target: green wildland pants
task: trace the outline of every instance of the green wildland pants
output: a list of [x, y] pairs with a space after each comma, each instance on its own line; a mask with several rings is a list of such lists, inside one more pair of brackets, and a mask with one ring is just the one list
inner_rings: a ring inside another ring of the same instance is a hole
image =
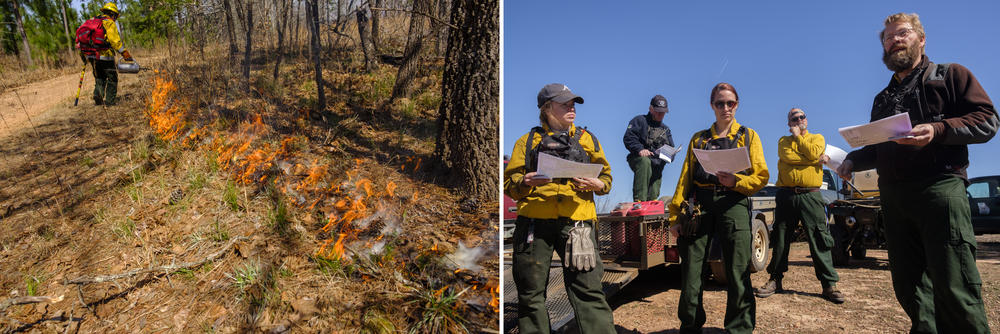
[[728, 277], [727, 290], [727, 304], [724, 322], [725, 329], [730, 333], [751, 333], [755, 327], [755, 298], [752, 291], [750, 278], [751, 222], [749, 214], [749, 201], [747, 196], [733, 191], [717, 192], [713, 190], [696, 189], [696, 200], [703, 210], [702, 220], [695, 234], [678, 238], [679, 251], [681, 258], [681, 289], [677, 313], [681, 322], [680, 333], [701, 333], [707, 317], [703, 306], [703, 275], [710, 252], [709, 241], [714, 235], [714, 242], [719, 242], [722, 250], [724, 267]]
[[880, 184], [892, 281], [897, 300], [911, 320], [911, 333], [989, 333], [981, 292], [982, 283], [976, 265], [975, 252], [977, 245], [971, 224], [970, 211], [964, 181], [958, 177], [941, 176], [937, 177], [888, 185]]
[[770, 241], [773, 252], [767, 271], [772, 279], [781, 280], [788, 269], [788, 255], [790, 245], [796, 225], [801, 220], [808, 242], [816, 277], [821, 283], [823, 288], [835, 285], [839, 278], [833, 266], [831, 252], [834, 242], [829, 230], [825, 213], [825, 205], [820, 192], [816, 191], [796, 194], [792, 189], [780, 188], [776, 195], [775, 219], [770, 236]]
[[95, 103], [100, 104], [113, 105], [116, 103], [116, 99], [118, 80], [118, 75], [115, 61], [99, 60], [92, 60], [94, 68], [95, 86], [93, 96]]
[[[567, 219], [534, 219], [523, 217], [517, 217], [514, 234], [513, 275], [518, 296], [518, 327], [520, 333], [543, 333], [547, 334], [552, 332], [545, 302], [550, 266], [554, 249], [562, 259], [565, 255], [565, 248], [569, 231], [573, 226], [574, 221]], [[603, 267], [598, 257], [596, 268], [587, 272], [581, 272], [562, 267], [565, 287], [571, 305], [575, 313], [575, 320], [581, 333], [615, 333], [612, 311], [602, 290], [601, 278], [603, 273]], [[593, 225], [592, 239], [597, 246], [596, 235], [597, 226]]]
[[655, 200], [659, 197], [662, 175], [665, 164], [660, 163], [654, 164], [651, 159], [659, 159], [655, 157], [644, 157], [634, 154], [628, 156], [628, 161], [630, 168], [634, 171], [633, 188], [633, 201], [648, 201]]

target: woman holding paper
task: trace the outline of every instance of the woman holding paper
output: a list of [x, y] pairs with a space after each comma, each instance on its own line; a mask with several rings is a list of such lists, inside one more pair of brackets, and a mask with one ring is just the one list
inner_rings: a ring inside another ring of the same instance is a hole
[[[551, 329], [545, 302], [546, 291], [553, 251], [557, 252], [564, 263], [563, 276], [570, 302], [575, 312], [577, 324], [583, 333], [615, 333], [611, 310], [602, 291], [601, 279], [603, 268], [596, 250], [596, 208], [593, 198], [595, 194], [602, 195], [610, 191], [612, 181], [609, 164], [601, 147], [594, 135], [585, 129], [575, 126], [576, 104], [585, 102], [562, 84], [549, 84], [542, 88], [537, 97], [541, 127], [535, 127], [516, 141], [504, 174], [504, 193], [517, 202], [518, 215], [514, 233], [513, 274], [518, 296], [518, 325], [520, 333], [550, 333]], [[536, 172], [540, 152], [575, 162], [603, 165], [598, 177], [550, 178]]]
[[[713, 236], [721, 245], [725, 270], [728, 278], [728, 296], [724, 326], [728, 333], [751, 333], [755, 326], [755, 302], [750, 279], [751, 221], [748, 196], [758, 191], [766, 185], [769, 176], [759, 137], [755, 131], [736, 122], [734, 115], [739, 105], [739, 99], [734, 87], [727, 83], [719, 83], [711, 91], [710, 104], [715, 116], [715, 121], [710, 128], [697, 132], [690, 140], [687, 153], [673, 198], [669, 205], [671, 232], [678, 237], [682, 271], [680, 299], [678, 305], [678, 316], [681, 322], [680, 333], [700, 332], [706, 320], [702, 299], [703, 274], [709, 253], [708, 245]], [[741, 171], [720, 171], [710, 175], [706, 170], [715, 170], [713, 166], [704, 167], [696, 158], [694, 150], [716, 150], [744, 148], [749, 156], [750, 167]], [[687, 200], [700, 208], [702, 214], [699, 219], [681, 226], [678, 222], [682, 203]]]

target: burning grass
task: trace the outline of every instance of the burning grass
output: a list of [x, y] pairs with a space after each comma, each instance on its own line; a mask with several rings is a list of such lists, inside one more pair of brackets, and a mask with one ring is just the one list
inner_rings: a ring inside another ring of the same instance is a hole
[[[408, 208], [426, 198], [417, 186], [403, 186], [370, 169], [381, 162], [365, 158], [317, 154], [313, 137], [289, 134], [275, 129], [266, 111], [243, 106], [246, 117], [241, 121], [209, 115], [179, 94], [175, 82], [169, 75], [161, 74], [154, 79], [154, 86], [145, 111], [150, 126], [160, 139], [174, 146], [200, 152], [235, 184], [271, 194], [274, 207], [267, 213], [275, 230], [288, 231], [288, 220], [302, 221], [305, 233], [314, 235], [312, 251], [305, 254], [321, 273], [367, 284], [388, 279], [411, 289], [413, 293], [381, 298], [389, 313], [409, 313], [398, 307], [416, 308], [421, 316], [409, 320], [412, 331], [435, 332], [443, 331], [466, 332], [471, 303], [485, 307], [484, 311], [493, 313], [488, 319], [497, 319], [499, 289], [496, 279], [483, 278], [479, 263], [483, 255], [491, 253], [478, 247], [492, 247], [487, 242], [470, 248], [462, 244], [452, 256], [438, 248], [438, 241], [430, 243], [402, 235]], [[343, 78], [352, 85], [368, 85], [361, 103], [367, 105], [379, 97], [384, 74], [377, 73], [357, 79]], [[423, 157], [410, 155], [388, 158], [399, 163], [401, 173], [419, 173]], [[239, 195], [227, 190], [224, 202], [235, 210], [240, 210]], [[382, 328], [380, 312], [363, 314], [362, 321]], [[473, 328], [492, 328], [495, 324], [481, 323]], [[298, 117], [308, 117], [301, 111]], [[321, 217], [315, 223], [311, 217]], [[496, 270], [484, 271], [496, 275]], [[296, 214], [307, 218], [295, 219]], [[348, 123], [356, 120], [344, 118]]]

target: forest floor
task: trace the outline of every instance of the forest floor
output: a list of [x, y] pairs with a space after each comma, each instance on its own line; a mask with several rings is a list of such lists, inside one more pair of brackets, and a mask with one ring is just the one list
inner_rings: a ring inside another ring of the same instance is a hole
[[[381, 107], [395, 69], [384, 64], [374, 74], [360, 74], [353, 62], [326, 68], [329, 102], [325, 118], [309, 114], [316, 88], [306, 62], [286, 61], [279, 80], [270, 80], [268, 65], [255, 63], [251, 94], [232, 94], [237, 77], [220, 73], [216, 60], [198, 64], [152, 64], [154, 71], [120, 75], [118, 106], [95, 106], [90, 98], [94, 80], [88, 70], [78, 107], [72, 106], [79, 74], [69, 74], [0, 92], [0, 242], [0, 332], [261, 332], [406, 331], [433, 332], [464, 327], [475, 332], [498, 331], [497, 207], [464, 199], [436, 183], [436, 175], [426, 167], [433, 150], [441, 63], [432, 64], [418, 84], [416, 97], [388, 108]], [[31, 295], [54, 297], [47, 302], [6, 305], [30, 300]]]

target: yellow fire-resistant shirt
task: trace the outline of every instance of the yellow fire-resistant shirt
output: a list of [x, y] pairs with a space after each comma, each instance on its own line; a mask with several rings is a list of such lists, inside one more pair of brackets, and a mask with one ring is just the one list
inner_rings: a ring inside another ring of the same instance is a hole
[[[746, 133], [736, 144], [734, 148], [741, 147], [748, 147], [751, 166], [748, 171], [750, 175], [735, 174], [737, 181], [732, 190], [748, 196], [754, 194], [765, 186], [769, 178], [769, 173], [764, 156], [760, 139], [756, 132], [750, 128], [746, 128]], [[672, 200], [668, 205], [670, 226], [676, 224], [676, 218], [680, 210], [680, 204], [684, 201], [686, 192], [693, 187], [710, 186], [710, 184], [701, 184], [693, 180], [694, 165], [697, 160], [692, 149], [702, 147], [701, 138], [702, 130], [694, 134], [688, 144], [687, 153]], [[731, 140], [735, 139], [740, 125], [735, 119], [732, 123], [727, 137]], [[710, 129], [711, 139], [722, 138], [716, 133], [714, 122]]]
[[110, 49], [100, 51], [100, 60], [115, 60], [115, 52], [122, 53], [126, 50], [117, 28], [115, 21], [103, 14], [102, 25], [105, 30], [105, 40], [110, 43], [111, 47]]
[[[609, 163], [605, 156], [604, 150], [599, 148], [597, 142], [588, 130], [581, 137], [579, 141], [581, 145], [590, 157], [590, 163], [601, 164], [603, 168], [598, 178], [604, 182], [604, 188], [598, 191], [576, 191], [570, 179], [555, 179], [549, 183], [534, 187], [530, 187], [523, 184], [523, 178], [527, 172], [525, 168], [525, 146], [528, 139], [527, 134], [519, 138], [515, 144], [506, 168], [504, 172], [504, 193], [517, 202], [518, 215], [530, 218], [541, 219], [554, 219], [562, 217], [566, 217], [572, 220], [587, 220], [596, 219], [596, 207], [594, 201], [594, 194], [603, 195], [610, 192], [612, 179]], [[542, 134], [534, 134], [531, 143], [532, 147], [538, 146], [542, 138]], [[572, 137], [581, 129], [571, 126], [568, 135]], [[544, 129], [549, 135], [554, 134], [545, 125]]]
[[812, 134], [805, 131], [798, 137], [792, 135], [781, 137], [778, 144], [778, 179], [775, 186], [784, 187], [820, 187], [822, 183], [822, 165], [819, 158], [824, 154], [826, 144], [824, 137], [820, 134]]

